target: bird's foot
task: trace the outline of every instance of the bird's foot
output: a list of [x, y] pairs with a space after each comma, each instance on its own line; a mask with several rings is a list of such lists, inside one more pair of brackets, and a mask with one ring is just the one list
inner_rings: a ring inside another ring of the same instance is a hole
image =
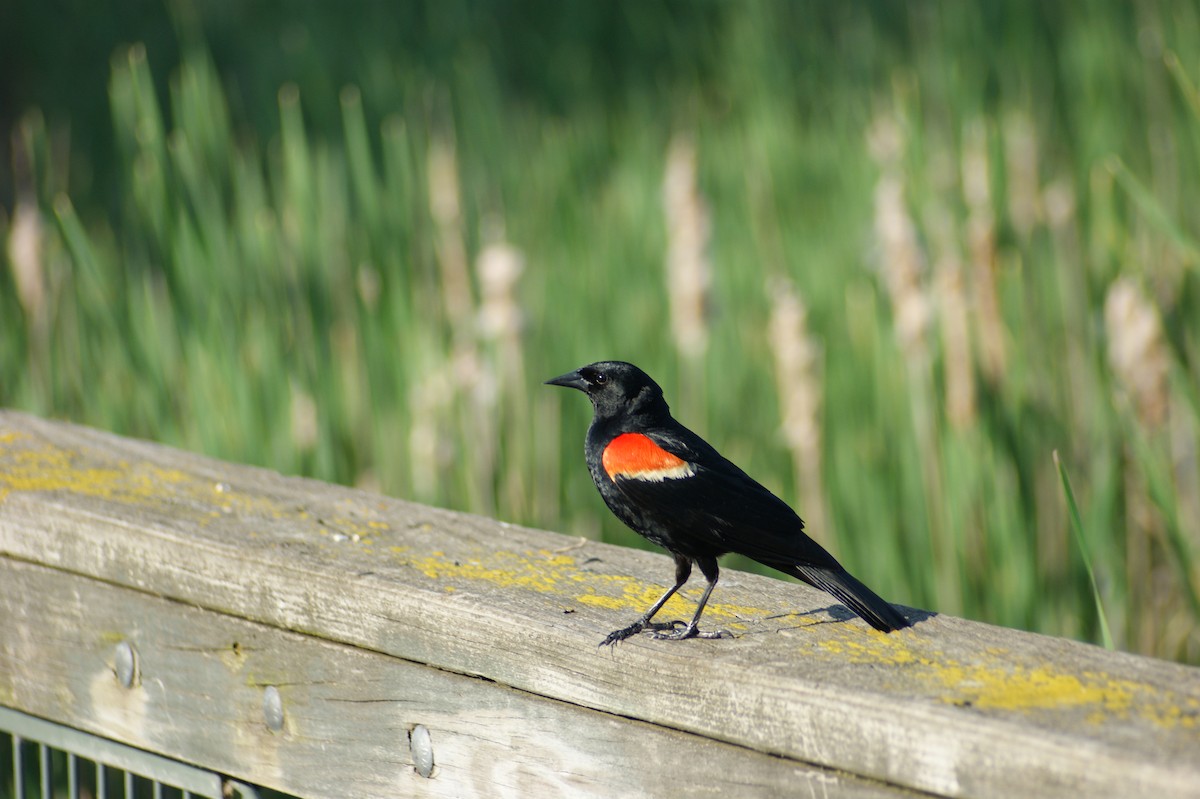
[[598, 646], [608, 646], [613, 645], [644, 631], [654, 631], [656, 636], [660, 635], [660, 631], [673, 629], [678, 625], [684, 625], [683, 621], [659, 622], [652, 622], [642, 619], [625, 628], [611, 632], [601, 642]]
[[683, 640], [691, 638], [709, 639], [732, 638], [733, 634], [726, 630], [706, 631], [700, 631], [696, 625], [679, 622], [673, 622], [671, 631], [655, 631], [652, 637], [659, 640]]

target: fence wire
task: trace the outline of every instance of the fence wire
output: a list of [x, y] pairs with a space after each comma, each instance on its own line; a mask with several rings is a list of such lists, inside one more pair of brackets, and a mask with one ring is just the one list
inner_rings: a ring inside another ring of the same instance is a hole
[[272, 791], [264, 791], [210, 771], [0, 706], [0, 799], [217, 799], [264, 799], [284, 796]]

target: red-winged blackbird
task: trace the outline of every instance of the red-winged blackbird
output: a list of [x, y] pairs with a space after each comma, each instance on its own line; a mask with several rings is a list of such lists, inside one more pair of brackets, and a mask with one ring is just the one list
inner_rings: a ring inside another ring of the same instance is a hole
[[[648, 629], [663, 639], [716, 638], [724, 633], [699, 633], [697, 624], [719, 577], [717, 557], [729, 552], [739, 553], [830, 593], [877, 630], [889, 632], [909, 625], [899, 612], [846, 571], [825, 549], [803, 533], [803, 522], [790, 507], [672, 417], [660, 387], [635, 365], [617, 361], [597, 362], [545, 382], [584, 391], [594, 407], [594, 416], [586, 437], [585, 453], [589, 471], [606, 504], [622, 522], [675, 557], [676, 581], [634, 624], [609, 634], [600, 645], [613, 644]], [[654, 623], [651, 619], [688, 579], [694, 562], [708, 581], [691, 622]]]

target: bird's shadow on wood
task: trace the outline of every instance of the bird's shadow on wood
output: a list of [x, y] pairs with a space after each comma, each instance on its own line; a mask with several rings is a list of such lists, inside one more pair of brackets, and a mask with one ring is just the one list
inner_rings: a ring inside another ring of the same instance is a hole
[[[802, 618], [826, 616], [829, 618], [819, 618], [807, 624], [800, 626], [814, 626], [819, 624], [838, 623], [850, 621], [860, 618], [855, 613], [842, 604], [832, 604], [828, 606], [815, 608], [810, 610], [787, 613], [765, 617], [762, 621], [767, 621], [792, 617]], [[911, 627], [918, 624], [934, 618], [940, 614], [919, 609], [903, 607], [898, 609], [908, 622]]]

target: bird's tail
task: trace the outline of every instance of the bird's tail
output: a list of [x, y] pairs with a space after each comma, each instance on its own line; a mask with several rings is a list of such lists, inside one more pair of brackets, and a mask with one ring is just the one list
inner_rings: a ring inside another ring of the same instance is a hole
[[788, 571], [811, 585], [827, 592], [839, 600], [874, 628], [885, 633], [908, 627], [910, 623], [893, 606], [881, 598], [865, 585], [843, 569], [830, 569], [799, 564]]

